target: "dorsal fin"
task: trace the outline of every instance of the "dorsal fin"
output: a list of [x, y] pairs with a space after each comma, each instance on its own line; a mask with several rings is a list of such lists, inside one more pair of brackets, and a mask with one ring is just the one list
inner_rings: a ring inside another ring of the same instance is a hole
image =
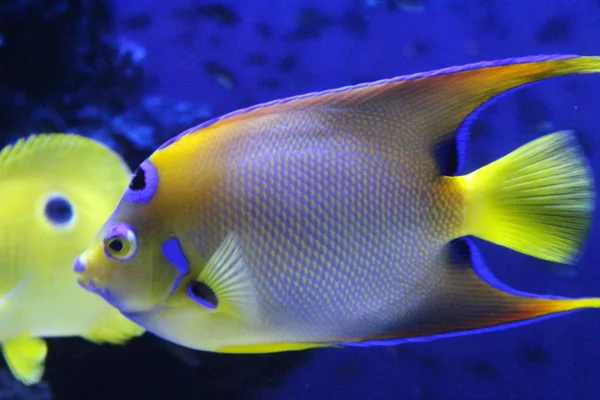
[[483, 62], [394, 78], [273, 101], [233, 112], [191, 128], [162, 145], [161, 150], [183, 136], [195, 134], [206, 128], [217, 129], [229, 124], [276, 113], [287, 113], [311, 109], [328, 114], [334, 118], [344, 118], [349, 110], [355, 113], [370, 113], [371, 117], [379, 115], [393, 116], [398, 127], [406, 130], [425, 146], [430, 147], [451, 136], [462, 122], [465, 129], [460, 129], [458, 141], [459, 146], [464, 146], [466, 130], [472, 118], [464, 119], [493, 97], [513, 88], [551, 77], [574, 73], [588, 73], [600, 71], [600, 58], [571, 55], [545, 55]]

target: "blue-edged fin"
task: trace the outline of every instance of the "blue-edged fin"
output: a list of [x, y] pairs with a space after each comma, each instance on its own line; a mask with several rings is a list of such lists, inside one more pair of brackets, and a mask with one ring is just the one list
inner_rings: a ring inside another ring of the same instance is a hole
[[523, 146], [504, 157], [467, 175], [448, 179], [459, 185], [465, 197], [465, 221], [457, 236], [473, 235], [526, 254], [554, 262], [573, 263], [578, 256], [588, 232], [595, 203], [595, 193], [592, 173], [584, 154], [573, 132], [563, 131], [547, 135]]
[[44, 364], [47, 353], [47, 347], [46, 343], [43, 339], [32, 337], [26, 333], [17, 337], [6, 340], [2, 344], [2, 349], [3, 355], [8, 366], [13, 375], [20, 381], [27, 385], [32, 385], [40, 382], [44, 371]]
[[439, 279], [428, 301], [424, 303], [405, 320], [399, 321], [397, 326], [374, 337], [355, 339], [351, 339], [341, 344], [355, 346], [388, 345], [437, 339], [509, 328], [579, 309], [600, 307], [600, 298], [571, 299], [552, 296], [539, 296], [510, 289], [498, 281], [486, 267], [479, 252], [470, 239], [464, 238], [456, 240], [440, 254], [435, 271]]

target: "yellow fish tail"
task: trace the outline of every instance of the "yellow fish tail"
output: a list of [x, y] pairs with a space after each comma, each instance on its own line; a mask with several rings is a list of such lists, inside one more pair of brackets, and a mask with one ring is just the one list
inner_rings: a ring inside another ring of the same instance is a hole
[[544, 136], [521, 147], [502, 158], [467, 175], [453, 178], [464, 195], [465, 211], [461, 235], [473, 235], [531, 256], [555, 262], [573, 263], [578, 256], [588, 231], [595, 202], [595, 191], [591, 170], [574, 134], [568, 131], [562, 131]]

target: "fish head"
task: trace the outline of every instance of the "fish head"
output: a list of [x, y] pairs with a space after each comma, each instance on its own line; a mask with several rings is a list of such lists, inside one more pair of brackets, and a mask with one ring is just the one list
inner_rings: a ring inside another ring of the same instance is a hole
[[156, 191], [156, 172], [149, 161], [145, 161], [137, 170], [131, 182], [111, 216], [105, 223], [85, 251], [74, 261], [73, 269], [78, 275], [78, 282], [85, 289], [99, 295], [122, 312], [146, 312], [165, 302], [172, 291], [171, 288], [180, 275], [163, 256], [161, 247], [170, 237], [170, 226], [164, 223], [156, 203], [151, 201]]

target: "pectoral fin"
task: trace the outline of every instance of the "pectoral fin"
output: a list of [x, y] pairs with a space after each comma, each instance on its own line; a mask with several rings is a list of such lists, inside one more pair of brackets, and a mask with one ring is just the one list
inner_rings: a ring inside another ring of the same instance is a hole
[[44, 370], [44, 363], [47, 353], [47, 347], [46, 342], [42, 339], [28, 336], [28, 333], [23, 335], [7, 340], [2, 344], [2, 351], [7, 364], [13, 375], [20, 381], [27, 385], [39, 383], [42, 377]]
[[453, 249], [448, 249], [439, 257], [439, 272], [445, 276], [438, 291], [409, 318], [386, 332], [373, 337], [356, 340], [350, 340], [343, 344], [354, 346], [389, 345], [407, 342], [424, 341], [509, 328], [583, 308], [600, 308], [600, 299], [596, 298], [573, 299], [551, 296], [539, 296], [513, 290], [500, 283], [485, 266], [477, 249], [470, 239], [463, 238], [456, 241]]

